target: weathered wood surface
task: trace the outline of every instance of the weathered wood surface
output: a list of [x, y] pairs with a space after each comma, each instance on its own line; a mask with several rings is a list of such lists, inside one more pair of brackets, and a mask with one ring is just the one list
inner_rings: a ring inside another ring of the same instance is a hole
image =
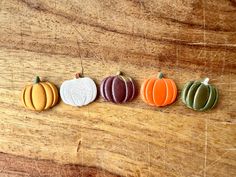
[[[214, 177], [231, 177], [236, 176], [236, 93], [235, 87], [236, 81], [236, 0], [112, 0], [0, 0], [0, 70], [1, 74], [0, 87], [0, 167], [0, 176], [114, 176], [155, 177], [159, 176]], [[173, 78], [176, 82], [180, 91], [184, 83], [190, 80], [208, 76], [211, 82], [219, 88], [220, 94], [220, 101], [216, 109], [205, 113], [198, 113], [186, 108], [179, 99], [174, 105], [164, 108], [152, 108], [141, 101], [140, 96], [131, 103], [123, 105], [116, 105], [105, 102], [100, 98], [94, 103], [82, 108], [74, 108], [61, 103], [51, 110], [41, 113], [35, 113], [24, 109], [19, 100], [21, 89], [32, 80], [35, 75], [39, 75], [44, 79], [53, 82], [59, 87], [63, 80], [73, 77], [74, 73], [81, 71], [81, 61], [84, 68], [84, 74], [93, 78], [99, 84], [104, 77], [114, 74], [120, 70], [135, 78], [139, 86], [145, 78], [156, 75], [159, 70], [163, 71], [167, 77]], [[48, 168], [52, 169], [51, 174]]]
[[40, 176], [50, 176], [71, 177], [79, 176], [100, 177], [105, 177], [103, 176], [112, 177], [116, 177], [119, 175], [114, 175], [108, 172], [103, 169], [100, 169], [92, 167], [87, 167], [81, 166], [74, 164], [58, 164], [52, 161], [48, 160], [33, 159], [20, 156], [17, 156], [6, 154], [1, 153], [0, 156], [1, 173], [1, 177], [6, 176], [19, 176], [24, 177], [35, 176], [33, 177]]

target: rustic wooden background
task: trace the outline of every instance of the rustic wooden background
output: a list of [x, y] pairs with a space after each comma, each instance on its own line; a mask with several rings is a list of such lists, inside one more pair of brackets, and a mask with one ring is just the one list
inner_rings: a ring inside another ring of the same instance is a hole
[[[0, 0], [0, 142], [0, 177], [16, 177], [21, 176], [84, 177], [88, 176], [95, 177], [115, 176], [144, 177], [230, 177], [236, 176], [236, 70], [236, 0], [231, 0]], [[155, 75], [161, 70], [166, 76], [175, 79], [180, 93], [184, 83], [190, 80], [206, 77], [210, 77], [210, 82], [218, 87], [220, 92], [220, 101], [216, 109], [205, 113], [198, 113], [186, 108], [179, 99], [174, 105], [164, 108], [155, 108], [148, 106], [138, 97], [131, 103], [123, 105], [116, 105], [103, 101], [100, 97], [94, 104], [81, 108], [74, 108], [61, 103], [51, 110], [41, 113], [32, 112], [24, 109], [19, 100], [21, 89], [27, 84], [31, 82], [35, 75], [39, 75], [42, 79], [52, 81], [59, 87], [64, 80], [72, 78], [75, 73], [81, 71], [81, 61], [84, 68], [84, 74], [95, 79], [98, 85], [104, 77], [115, 74], [119, 69], [134, 78], [139, 86], [144, 79]]]

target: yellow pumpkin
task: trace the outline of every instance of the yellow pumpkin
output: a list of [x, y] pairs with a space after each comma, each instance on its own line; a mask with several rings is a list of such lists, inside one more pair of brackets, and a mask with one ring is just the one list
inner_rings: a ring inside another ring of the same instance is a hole
[[22, 92], [21, 97], [22, 102], [24, 106], [28, 109], [36, 111], [40, 111], [38, 112], [51, 108], [57, 104], [59, 99], [58, 89], [57, 88], [53, 83], [47, 82], [41, 82], [39, 77], [37, 76], [35, 80], [35, 83], [30, 85], [25, 86], [25, 87]]

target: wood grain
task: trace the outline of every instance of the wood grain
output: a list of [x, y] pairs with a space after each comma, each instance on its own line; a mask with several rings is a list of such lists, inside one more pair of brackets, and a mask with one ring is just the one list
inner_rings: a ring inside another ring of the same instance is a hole
[[55, 163], [55, 162], [48, 160], [36, 159], [32, 159], [24, 157], [11, 155], [2, 153], [0, 153], [1, 176], [4, 177], [9, 177], [7, 176], [13, 177], [22, 176], [20, 177], [37, 176], [50, 176], [71, 177], [79, 176], [100, 177], [105, 177], [103, 176], [112, 177], [120, 177], [117, 175], [113, 175], [108, 172], [107, 171], [92, 167], [85, 167], [73, 164], [63, 164], [65, 165]]
[[[0, 153], [1, 164], [0, 176], [81, 176], [81, 170], [84, 176], [113, 176], [151, 177], [163, 176], [198, 177], [231, 177], [236, 176], [236, 92], [235, 88], [236, 80], [236, 0], [136, 0], [59, 0], [0, 0], [0, 69], [1, 73], [0, 88]], [[206, 77], [210, 77], [210, 82], [218, 87], [220, 92], [220, 100], [216, 109], [203, 113], [195, 112], [185, 107], [178, 98], [175, 104], [164, 108], [154, 108], [147, 105], [138, 96], [133, 102], [123, 105], [116, 105], [106, 102], [99, 98], [91, 105], [81, 108], [74, 108], [61, 103], [51, 110], [41, 113], [32, 112], [24, 109], [19, 100], [21, 89], [37, 75], [54, 83], [59, 87], [63, 81], [72, 78], [75, 73], [81, 71], [81, 62], [84, 69], [84, 74], [93, 78], [98, 85], [104, 77], [114, 74], [119, 70], [134, 78], [139, 87], [145, 78], [155, 76], [159, 70], [177, 82], [179, 94], [185, 82]], [[32, 161], [39, 165], [42, 173], [35, 172], [37, 165], [30, 167]], [[50, 173], [47, 167], [52, 168], [55, 172]]]

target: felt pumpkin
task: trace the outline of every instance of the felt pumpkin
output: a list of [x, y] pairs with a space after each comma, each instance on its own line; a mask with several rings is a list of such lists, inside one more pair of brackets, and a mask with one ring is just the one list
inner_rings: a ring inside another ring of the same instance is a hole
[[76, 78], [71, 80], [64, 81], [61, 86], [60, 91], [61, 98], [63, 102], [69, 105], [74, 106], [79, 106], [79, 107], [87, 105], [95, 100], [95, 99], [97, 95], [97, 88], [95, 83], [91, 78], [87, 77], [83, 77], [79, 74], [76, 74]]
[[21, 99], [24, 106], [30, 110], [39, 111], [39, 112], [51, 108], [57, 104], [59, 99], [58, 89], [57, 88], [53, 83], [49, 82], [41, 82], [39, 77], [37, 76], [34, 84], [28, 85], [23, 89]]
[[217, 103], [219, 95], [218, 90], [215, 86], [209, 84], [209, 78], [207, 78], [203, 80], [205, 81], [191, 81], [186, 83], [182, 91], [181, 98], [184, 104], [188, 107], [197, 111], [204, 111], [214, 108]]
[[100, 86], [100, 90], [101, 96], [106, 100], [115, 103], [124, 103], [133, 100], [134, 96], [135, 98], [136, 89], [135, 84], [132, 78], [124, 76], [121, 72], [118, 72], [117, 75], [108, 77], [103, 80]]
[[159, 76], [154, 78], [146, 79], [143, 83], [141, 87], [141, 94], [142, 98], [147, 104], [160, 107], [172, 104], [175, 100], [177, 95], [177, 88], [175, 83], [172, 79], [164, 78], [162, 73], [159, 73]]

